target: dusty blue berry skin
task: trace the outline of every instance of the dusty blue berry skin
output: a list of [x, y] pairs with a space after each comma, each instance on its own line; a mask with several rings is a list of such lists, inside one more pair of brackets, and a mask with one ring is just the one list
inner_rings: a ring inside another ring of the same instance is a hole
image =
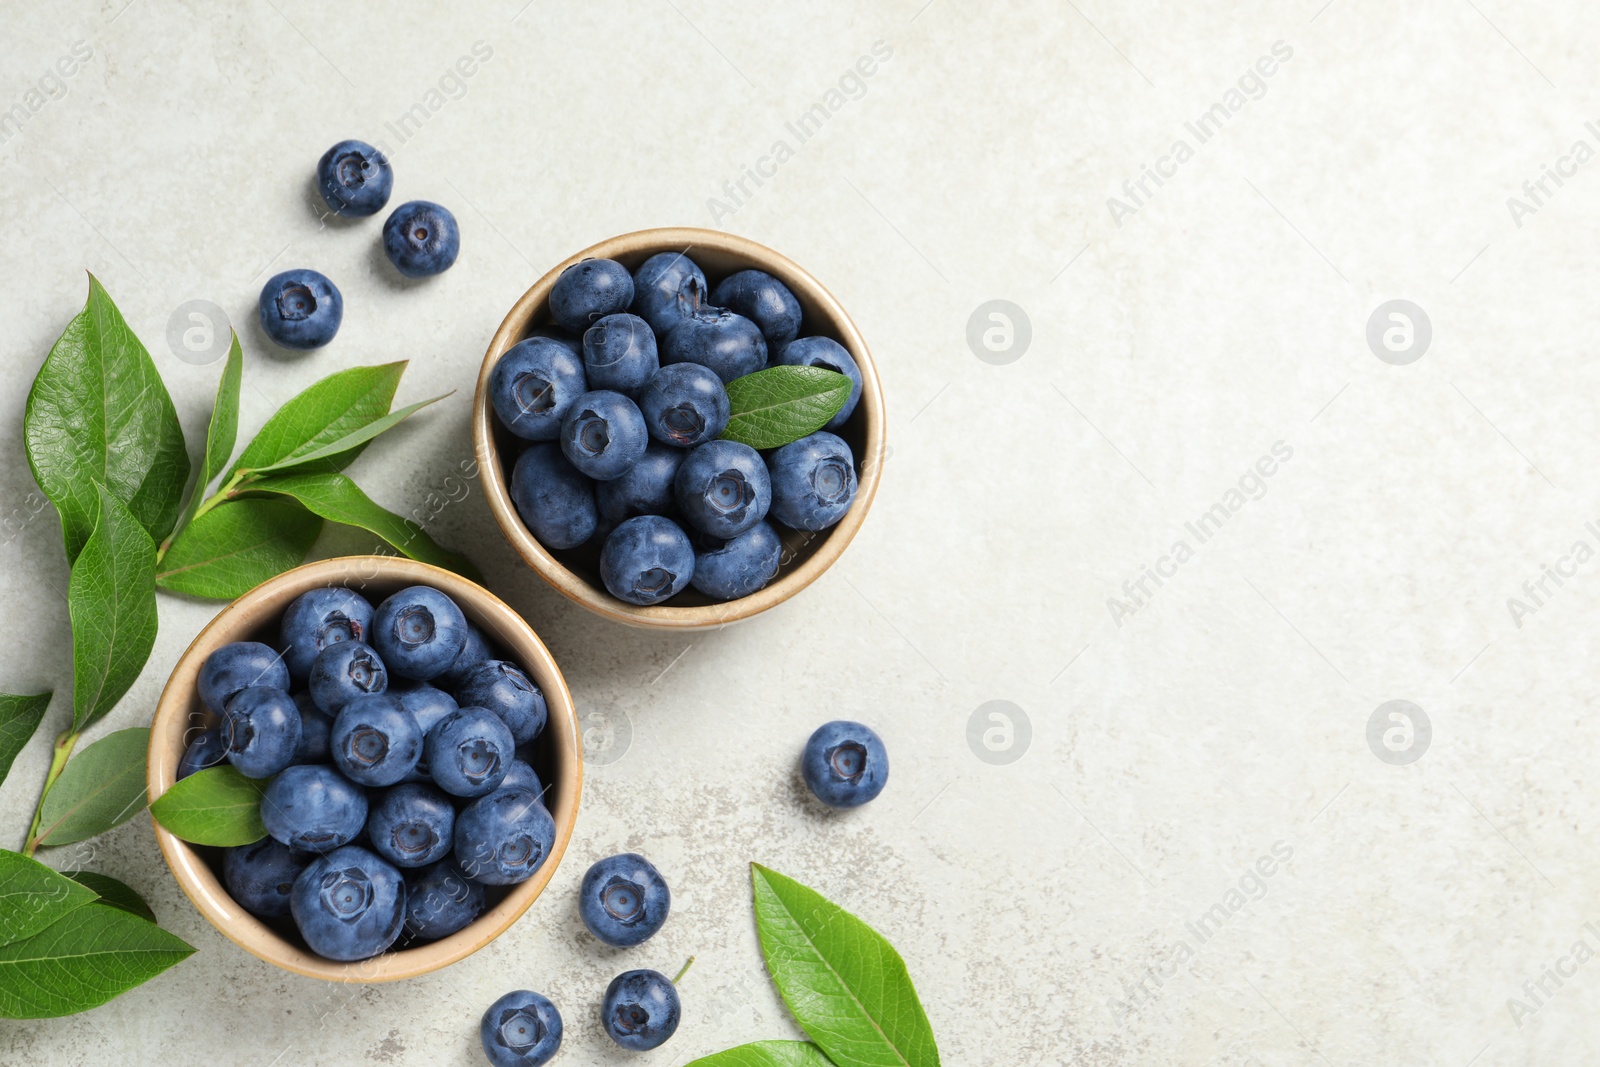
[[654, 440], [678, 448], [690, 448], [717, 438], [727, 426], [731, 414], [730, 402], [722, 380], [711, 370], [696, 363], [680, 363], [661, 368], [649, 381], [639, 396], [639, 405], [649, 433]]
[[435, 725], [458, 708], [458, 703], [451, 695], [429, 684], [423, 683], [397, 694], [404, 708], [412, 714], [424, 739], [423, 753], [416, 766], [404, 781], [432, 781], [428, 768], [426, 739], [428, 734]]
[[277, 651], [262, 642], [237, 642], [219, 647], [210, 654], [199, 673], [197, 685], [202, 702], [215, 714], [221, 715], [228, 699], [242, 689], [252, 686], [267, 686], [287, 690], [291, 684], [288, 670]]
[[401, 868], [422, 867], [442, 859], [452, 851], [455, 810], [449, 796], [434, 786], [426, 783], [414, 782], [397, 785], [388, 790], [371, 806], [366, 827], [372, 848], [385, 859]]
[[753, 321], [760, 329], [771, 351], [776, 351], [797, 336], [801, 325], [802, 309], [791, 291], [774, 276], [758, 270], [748, 269], [729, 275], [717, 284], [711, 295], [711, 304], [728, 309]]
[[714, 538], [702, 534], [693, 539], [696, 550], [694, 571], [691, 581], [694, 588], [716, 599], [730, 600], [749, 595], [766, 586], [777, 573], [781, 562], [783, 547], [779, 536], [769, 523], [762, 521], [731, 539]]
[[348, 780], [330, 765], [292, 765], [269, 783], [262, 797], [261, 817], [273, 839], [295, 850], [326, 852], [349, 843], [363, 831], [369, 808], [365, 790]]
[[773, 365], [811, 366], [844, 374], [852, 383], [851, 393], [845, 403], [823, 428], [831, 431], [843, 426], [857, 407], [862, 392], [863, 380], [857, 363], [844, 347], [829, 337], [813, 336], [791, 341], [779, 351], [773, 361]]
[[374, 615], [371, 642], [391, 674], [418, 681], [427, 681], [449, 668], [464, 646], [467, 636], [467, 622], [458, 605], [442, 592], [426, 586], [412, 586], [393, 594], [380, 604]]
[[601, 552], [600, 570], [603, 583], [611, 594], [629, 603], [644, 606], [657, 604], [682, 591], [690, 583], [694, 565], [694, 552], [688, 537], [674, 521], [665, 517], [645, 515], [629, 519], [619, 525], [606, 540]]
[[258, 308], [260, 326], [268, 338], [281, 347], [296, 350], [308, 350], [325, 346], [334, 338], [342, 322], [342, 294], [326, 275], [310, 269], [293, 269], [271, 277], [261, 291]]
[[599, 520], [593, 481], [572, 466], [556, 444], [535, 444], [524, 450], [513, 468], [510, 493], [519, 516], [537, 540], [548, 549], [567, 549], [583, 544], [595, 533]]
[[334, 764], [350, 781], [367, 786], [389, 786], [402, 781], [415, 767], [422, 754], [423, 738], [415, 720], [396, 696], [384, 694], [360, 697], [347, 703], [335, 718], [330, 737], [330, 748]]
[[501, 788], [475, 800], [458, 814], [455, 831], [454, 856], [461, 869], [469, 878], [487, 885], [519, 884], [537, 871], [548, 856], [555, 842], [555, 826], [552, 816], [534, 793], [523, 788]]
[[445, 859], [419, 872], [406, 880], [406, 933], [430, 941], [449, 936], [483, 914], [483, 886], [467, 878], [453, 860]]
[[332, 718], [322, 713], [317, 707], [308, 690], [292, 696], [301, 716], [301, 738], [293, 760], [295, 764], [324, 763], [330, 760], [329, 738], [332, 725]]
[[428, 734], [425, 746], [430, 775], [440, 788], [453, 796], [475, 798], [489, 794], [499, 787], [514, 757], [515, 743], [511, 731], [496, 713], [489, 709], [468, 705], [445, 717]]
[[229, 762], [244, 776], [257, 779], [271, 776], [291, 765], [300, 742], [302, 729], [299, 709], [288, 693], [281, 689], [265, 686], [254, 686], [239, 691], [229, 700], [222, 717], [222, 728]]
[[601, 859], [588, 869], [580, 885], [579, 908], [582, 921], [596, 938], [613, 947], [630, 947], [643, 943], [656, 933], [665, 922], [670, 909], [671, 893], [659, 871], [643, 856], [632, 852]]
[[832, 433], [820, 431], [776, 449], [768, 457], [772, 491], [771, 515], [776, 520], [795, 529], [815, 531], [835, 525], [849, 510], [858, 488], [853, 455], [848, 444]]
[[509, 348], [495, 365], [490, 378], [490, 400], [500, 421], [513, 434], [529, 441], [552, 441], [558, 438], [563, 420], [574, 402], [589, 389], [584, 364], [574, 348], [561, 341], [547, 337], [530, 337]]
[[373, 852], [357, 846], [345, 846], [315, 859], [298, 877], [291, 893], [291, 915], [308, 945], [315, 953], [330, 959], [347, 962], [365, 959], [385, 951], [396, 940], [403, 926], [406, 909], [406, 888], [401, 872]]
[[680, 1022], [681, 1002], [673, 984], [665, 975], [653, 970], [640, 969], [623, 972], [613, 979], [605, 992], [601, 1010], [602, 1022], [607, 1033], [619, 1046], [632, 1051], [648, 1051], [660, 1046], [673, 1036]]
[[305, 683], [316, 656], [329, 646], [344, 641], [364, 641], [374, 613], [372, 605], [358, 593], [343, 587], [334, 586], [311, 590], [295, 599], [284, 612], [280, 627], [280, 646], [283, 650], [283, 659], [292, 681]]
[[559, 277], [549, 293], [550, 313], [557, 323], [569, 330], [581, 333], [603, 317], [626, 311], [634, 299], [634, 282], [625, 267], [613, 260], [593, 258], [581, 261], [567, 268]]
[[509, 788], [514, 787], [527, 789], [543, 800], [545, 792], [545, 788], [538, 775], [529, 763], [521, 759], [513, 759], [499, 788]]
[[480, 1025], [480, 1039], [484, 1052], [492, 1067], [543, 1067], [559, 1050], [563, 1033], [561, 1016], [553, 1003], [542, 995], [526, 990], [516, 990], [501, 997], [484, 1013]]
[[696, 311], [704, 303], [708, 288], [704, 271], [687, 256], [676, 252], [663, 252], [649, 257], [634, 273], [635, 296], [629, 311], [646, 320], [659, 337], [666, 335], [681, 318]]
[[537, 684], [518, 666], [508, 661], [488, 660], [469, 673], [455, 691], [460, 705], [486, 708], [492, 711], [506, 724], [518, 746], [531, 743], [543, 732], [549, 716], [546, 700]]
[[388, 674], [382, 659], [372, 647], [361, 640], [340, 641], [324, 649], [313, 662], [309, 675], [309, 693], [317, 708], [326, 715], [336, 716], [346, 703], [360, 696], [384, 693], [388, 687]]
[[181, 780], [202, 769], [218, 765], [226, 759], [227, 745], [222, 729], [220, 725], [205, 728], [190, 740], [180, 761], [176, 773], [176, 780]]
[[688, 455], [675, 476], [675, 496], [680, 512], [690, 525], [701, 533], [722, 538], [732, 538], [752, 527], [766, 516], [772, 501], [772, 488], [767, 466], [754, 448], [734, 441], [717, 440], [698, 446]]
[[457, 259], [460, 248], [460, 233], [455, 217], [448, 209], [429, 201], [409, 201], [396, 208], [385, 222], [382, 237], [385, 251], [390, 261], [401, 274], [410, 278], [421, 278], [436, 275], [448, 269]]
[[481, 630], [469, 621], [467, 635], [462, 650], [450, 666], [434, 680], [443, 686], [452, 687], [457, 684], [466, 673], [478, 664], [492, 657], [493, 653]]
[[822, 725], [810, 736], [803, 753], [801, 763], [803, 777], [814, 795], [826, 805], [837, 808], [853, 808], [869, 802], [881, 793], [888, 780], [889, 767], [886, 749], [879, 735], [869, 727], [857, 722], [835, 720]]
[[620, 477], [644, 455], [649, 438], [643, 417], [635, 403], [622, 393], [608, 390], [595, 390], [585, 394], [574, 403], [563, 423], [560, 440], [563, 455], [582, 473], [597, 481]]
[[645, 514], [670, 515], [675, 512], [674, 477], [686, 454], [683, 449], [673, 448], [652, 439], [641, 458], [621, 477], [597, 483], [595, 490], [595, 499], [601, 519], [614, 525], [633, 517]]
[[280, 918], [290, 914], [290, 896], [294, 882], [314, 857], [313, 853], [297, 852], [269, 837], [253, 844], [225, 849], [223, 863], [224, 882], [232, 898], [249, 912], [261, 918]]
[[613, 390], [633, 397], [644, 387], [659, 368], [659, 354], [655, 334], [644, 320], [626, 312], [604, 316], [583, 332], [581, 347], [586, 375], [591, 388]]
[[693, 315], [682, 318], [667, 335], [660, 351], [660, 362], [664, 365], [694, 363], [708, 367], [725, 383], [764, 368], [768, 357], [767, 343], [758, 327], [747, 318], [722, 308], [706, 308]]
[[351, 139], [339, 142], [328, 149], [319, 160], [316, 173], [318, 189], [330, 210], [344, 217], [365, 217], [378, 213], [387, 203], [392, 191], [393, 173], [387, 158], [381, 151], [362, 141]]

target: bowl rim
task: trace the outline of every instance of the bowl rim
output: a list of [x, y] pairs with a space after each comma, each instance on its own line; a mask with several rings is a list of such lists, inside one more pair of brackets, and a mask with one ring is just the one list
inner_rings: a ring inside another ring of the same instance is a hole
[[[885, 449], [885, 410], [881, 381], [863, 335], [840, 303], [817, 279], [786, 256], [747, 237], [698, 227], [666, 227], [633, 231], [602, 240], [566, 258], [541, 277], [517, 300], [494, 334], [481, 366], [473, 401], [473, 441], [480, 477], [489, 508], [501, 533], [526, 564], [561, 594], [602, 617], [637, 627], [684, 631], [718, 627], [747, 619], [780, 604], [810, 585], [839, 558], [861, 527], [877, 493]], [[806, 297], [835, 331], [859, 367], [864, 382], [857, 410], [864, 416], [865, 455], [858, 457], [858, 491], [851, 508], [799, 566], [755, 593], [724, 603], [687, 606], [638, 606], [625, 603], [569, 569], [534, 537], [514, 510], [494, 439], [494, 419], [488, 384], [497, 360], [524, 335], [563, 270], [585, 258], [611, 258], [668, 251], [692, 252], [698, 246], [745, 260], [749, 266], [766, 271]]]
[[506, 897], [462, 930], [439, 940], [354, 962], [332, 961], [293, 944], [234, 902], [216, 873], [195, 850], [150, 816], [160, 850], [180, 888], [197, 910], [224, 936], [257, 958], [305, 977], [352, 983], [381, 983], [425, 975], [465, 958], [506, 932], [541, 894], [554, 875], [573, 836], [581, 795], [583, 771], [579, 729], [572, 697], [557, 662], [531, 625], [494, 593], [459, 574], [399, 556], [338, 556], [301, 565], [263, 582], [227, 605], [199, 632], [179, 658], [161, 694], [152, 720], [147, 762], [147, 792], [152, 803], [174, 784], [178, 759], [167, 739], [174, 730], [185, 730], [197, 700], [194, 681], [206, 655], [215, 648], [261, 625], [263, 611], [280, 609], [301, 592], [329, 585], [347, 585], [354, 578], [372, 582], [432, 585], [459, 601], [465, 613], [481, 626], [487, 620], [539, 684], [545, 695], [549, 716], [543, 743], [555, 745], [551, 756], [560, 771], [551, 808], [557, 833], [551, 853], [531, 878], [512, 887]]

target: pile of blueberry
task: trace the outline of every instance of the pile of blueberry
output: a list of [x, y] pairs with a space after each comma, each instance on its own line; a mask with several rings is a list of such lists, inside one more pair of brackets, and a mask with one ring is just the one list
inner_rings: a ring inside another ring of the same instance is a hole
[[554, 845], [556, 830], [532, 762], [549, 714], [543, 693], [522, 668], [499, 657], [451, 598], [430, 587], [413, 585], [372, 606], [361, 594], [343, 587], [316, 588], [293, 601], [282, 616], [279, 648], [255, 641], [222, 645], [207, 658], [199, 676], [199, 696], [218, 721], [191, 740], [179, 765], [178, 779], [225, 760], [246, 777], [266, 780], [260, 811], [269, 836], [253, 844], [225, 850], [221, 867], [228, 890], [239, 904], [264, 920], [291, 918], [305, 942], [318, 955], [345, 962], [387, 951], [404, 932], [415, 942], [455, 934], [484, 912], [487, 888], [520, 883], [538, 871]]
[[[830, 528], [850, 510], [858, 485], [851, 446], [834, 433], [849, 419], [860, 398], [863, 376], [848, 350], [829, 337], [800, 335], [803, 311], [793, 293], [778, 279], [760, 270], [740, 270], [710, 288], [704, 271], [686, 255], [667, 251], [647, 258], [633, 273], [612, 259], [585, 259], [564, 271], [550, 291], [549, 312], [554, 323], [508, 349], [496, 364], [490, 382], [491, 402], [505, 430], [527, 442], [510, 473], [511, 495], [522, 521], [545, 547], [556, 550], [598, 545], [600, 577], [610, 594], [635, 605], [659, 605], [690, 586], [717, 601], [745, 597], [766, 585], [777, 573], [783, 549], [776, 524], [803, 532]], [[849, 399], [823, 429], [763, 454], [745, 444], [719, 438], [731, 418], [727, 382], [778, 364], [813, 366], [845, 374], [853, 384]]]
[[[282, 272], [269, 279], [259, 297], [259, 321], [264, 334], [281, 347], [304, 350], [322, 347], [332, 341], [342, 321], [343, 301], [341, 292], [323, 273], [302, 267]], [[388, 259], [401, 275], [415, 279], [440, 274], [454, 264], [460, 249], [459, 227], [451, 211], [431, 201], [415, 200], [399, 205], [389, 216], [382, 229], [382, 243]], [[316, 185], [330, 211], [340, 216], [353, 218], [373, 216], [388, 203], [394, 181], [390, 163], [381, 151], [360, 140], [345, 140], [334, 145], [320, 158], [316, 170]]]

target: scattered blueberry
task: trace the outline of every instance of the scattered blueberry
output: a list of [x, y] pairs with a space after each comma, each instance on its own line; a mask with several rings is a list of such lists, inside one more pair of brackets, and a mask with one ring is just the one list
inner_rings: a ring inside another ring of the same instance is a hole
[[426, 586], [412, 586], [393, 594], [380, 604], [374, 615], [371, 642], [392, 674], [420, 681], [426, 681], [441, 673], [453, 663], [466, 641], [467, 622], [459, 607], [445, 594]]
[[680, 1023], [681, 1007], [679, 996], [673, 983], [658, 971], [639, 969], [620, 973], [608, 985], [602, 1005], [602, 1022], [608, 1035], [621, 1047], [634, 1051], [647, 1051], [658, 1047], [672, 1037]]
[[397, 207], [385, 222], [383, 229], [384, 249], [390, 261], [401, 274], [410, 278], [421, 278], [439, 274], [453, 265], [459, 253], [460, 243], [458, 224], [452, 213], [440, 205], [426, 201], [411, 201]]
[[268, 645], [258, 642], [236, 642], [219, 647], [209, 655], [199, 672], [198, 690], [204, 706], [220, 716], [229, 698], [242, 689], [252, 686], [267, 686], [287, 690], [291, 685], [289, 673], [279, 654]]
[[269, 837], [253, 844], [225, 849], [223, 860], [224, 882], [232, 898], [248, 911], [261, 918], [279, 918], [290, 915], [290, 898], [294, 882], [314, 857], [311, 853], [295, 851]]
[[549, 305], [552, 316], [561, 326], [580, 333], [605, 316], [626, 311], [634, 299], [634, 283], [626, 268], [615, 261], [607, 259], [586, 259], [567, 268], [558, 278], [549, 294]]
[[424, 870], [408, 882], [406, 922], [406, 931], [416, 937], [431, 940], [447, 936], [460, 930], [476, 919], [484, 911], [485, 895], [483, 886], [466, 878], [454, 862], [446, 859]]
[[362, 141], [352, 139], [338, 142], [326, 151], [319, 160], [316, 173], [318, 189], [331, 211], [345, 217], [362, 217], [374, 215], [387, 204], [392, 190], [393, 174], [388, 160], [381, 151]]
[[501, 788], [472, 802], [457, 816], [454, 847], [456, 861], [469, 878], [487, 885], [514, 884], [525, 880], [538, 870], [554, 846], [556, 830], [552, 816], [533, 792], [519, 788]]
[[842, 439], [826, 431], [819, 431], [806, 437], [778, 448], [769, 456], [768, 465], [771, 475], [771, 513], [773, 518], [795, 529], [817, 531], [836, 524], [849, 510], [858, 488], [852, 451]]
[[584, 363], [572, 347], [549, 337], [532, 337], [519, 342], [506, 351], [496, 363], [490, 377], [490, 400], [501, 422], [510, 432], [526, 440], [553, 441], [559, 437], [562, 423], [574, 402], [588, 390]]
[[310, 269], [294, 269], [274, 275], [264, 286], [259, 299], [259, 319], [261, 328], [268, 338], [281, 347], [298, 350], [316, 349], [327, 344], [335, 337], [342, 321], [342, 294], [326, 275]]
[[469, 705], [461, 708], [442, 719], [428, 734], [425, 746], [430, 775], [438, 786], [454, 796], [473, 798], [489, 794], [499, 787], [514, 757], [515, 743], [511, 731], [496, 713], [488, 709]]
[[190, 740], [179, 762], [176, 773], [176, 780], [181, 780], [200, 770], [217, 765], [226, 759], [227, 745], [221, 726], [217, 725], [205, 728]]
[[424, 741], [415, 720], [395, 696], [385, 694], [359, 697], [347, 703], [336, 717], [330, 736], [330, 746], [334, 764], [353, 782], [369, 786], [386, 786], [398, 783], [412, 771], [421, 756]]
[[419, 781], [393, 786], [370, 808], [367, 829], [372, 848], [390, 862], [402, 868], [421, 867], [441, 860], [452, 851], [455, 810], [449, 797], [436, 787]]
[[591, 388], [612, 390], [632, 396], [644, 387], [659, 368], [658, 345], [653, 331], [643, 319], [627, 312], [604, 316], [583, 332], [581, 347], [586, 376]]
[[777, 575], [784, 549], [779, 537], [769, 522], [761, 521], [729, 540], [702, 534], [692, 540], [696, 549], [694, 570], [691, 581], [694, 588], [716, 599], [729, 600], [746, 596], [761, 589]]
[[272, 776], [290, 765], [300, 744], [302, 727], [299, 710], [293, 699], [284, 690], [267, 686], [254, 686], [241, 690], [229, 699], [222, 716], [222, 727], [229, 762], [244, 776], [258, 779]]
[[469, 672], [456, 691], [457, 700], [463, 706], [486, 708], [496, 714], [508, 728], [516, 745], [526, 745], [535, 740], [544, 730], [548, 716], [546, 700], [538, 685], [519, 667], [509, 661], [489, 660]]
[[663, 252], [649, 257], [634, 273], [635, 296], [630, 310], [647, 321], [658, 335], [663, 336], [684, 316], [696, 312], [704, 301], [707, 290], [706, 278], [701, 268], [685, 255], [673, 252]]
[[761, 369], [766, 365], [768, 354], [766, 342], [759, 329], [751, 320], [725, 309], [708, 307], [680, 319], [666, 336], [658, 357], [663, 365], [693, 363], [705, 366], [715, 372], [724, 383]]
[[635, 403], [622, 393], [606, 390], [596, 390], [584, 394], [572, 406], [563, 422], [560, 439], [562, 452], [569, 462], [582, 473], [598, 481], [621, 476], [643, 456], [648, 442], [648, 435], [643, 417]]
[[513, 468], [510, 493], [519, 516], [535, 537], [548, 549], [567, 549], [583, 544], [594, 534], [598, 523], [594, 484], [568, 461], [555, 444], [533, 444], [523, 451]]
[[332, 725], [332, 718], [322, 713], [317, 707], [309, 691], [303, 691], [293, 696], [301, 718], [301, 739], [293, 760], [294, 764], [323, 763], [330, 759], [329, 737]]
[[561, 1016], [553, 1003], [542, 995], [526, 990], [518, 990], [506, 994], [493, 1003], [484, 1014], [480, 1024], [480, 1038], [483, 1049], [492, 1067], [540, 1067], [550, 1061], [560, 1047], [563, 1031]]
[[689, 448], [715, 439], [723, 432], [730, 418], [730, 403], [722, 380], [711, 370], [696, 363], [683, 363], [663, 367], [649, 380], [638, 400], [649, 434], [657, 441], [680, 448]]
[[642, 943], [655, 934], [665, 922], [670, 908], [671, 894], [659, 871], [644, 857], [632, 852], [601, 859], [589, 868], [581, 883], [579, 899], [580, 917], [593, 935], [612, 947], [631, 947]]
[[685, 456], [684, 450], [667, 446], [652, 440], [641, 458], [620, 477], [597, 483], [594, 491], [600, 518], [615, 525], [638, 515], [648, 514], [667, 515], [675, 509], [674, 477]]
[[883, 742], [876, 732], [861, 723], [836, 720], [823, 724], [809, 738], [802, 757], [802, 772], [808, 787], [823, 803], [836, 808], [856, 807], [872, 800], [882, 792], [889, 775], [888, 759]]
[[730, 539], [753, 526], [767, 515], [773, 496], [768, 470], [759, 453], [748, 445], [728, 440], [716, 440], [696, 447], [682, 463], [675, 478], [675, 498], [683, 515], [699, 532]]
[[713, 289], [711, 301], [714, 305], [727, 308], [755, 322], [763, 334], [770, 349], [774, 352], [798, 336], [802, 317], [801, 307], [791, 291], [775, 277], [760, 270], [746, 269], [727, 276]]
[[326, 852], [351, 842], [362, 832], [368, 813], [368, 803], [365, 791], [341, 775], [334, 767], [326, 765], [300, 765], [287, 768], [268, 784], [262, 796], [261, 817], [272, 838], [293, 849]]
[[385, 952], [401, 933], [406, 910], [406, 887], [399, 871], [374, 853], [356, 846], [345, 846], [314, 860], [296, 880], [291, 895], [291, 913], [306, 943], [321, 956], [340, 961], [357, 961]]
[[384, 693], [388, 687], [388, 676], [384, 663], [372, 647], [360, 640], [349, 640], [330, 645], [316, 657], [310, 670], [309, 691], [317, 709], [333, 717], [350, 701], [361, 696]]
[[694, 552], [687, 536], [675, 522], [665, 517], [646, 515], [629, 519], [619, 525], [606, 540], [601, 552], [600, 571], [603, 583], [611, 594], [629, 603], [644, 606], [656, 604], [678, 593], [690, 583], [694, 565]]
[[370, 603], [358, 593], [341, 586], [332, 586], [311, 590], [295, 599], [284, 612], [280, 627], [280, 644], [283, 649], [283, 658], [293, 681], [303, 682], [308, 678], [312, 663], [326, 647], [340, 642], [366, 640], [374, 611]]
[[811, 336], [792, 341], [780, 350], [773, 361], [775, 365], [813, 366], [843, 374], [851, 380], [852, 390], [846, 402], [823, 428], [827, 430], [835, 430], [844, 425], [858, 405], [863, 385], [862, 375], [855, 360], [843, 346], [829, 337]]

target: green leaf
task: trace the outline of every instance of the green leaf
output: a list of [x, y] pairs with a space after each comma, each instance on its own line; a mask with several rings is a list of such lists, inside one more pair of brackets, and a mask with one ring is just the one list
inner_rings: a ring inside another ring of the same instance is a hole
[[390, 429], [417, 411], [452, 394], [446, 394], [412, 404], [376, 419], [342, 437], [307, 452], [297, 451], [289, 457], [272, 464], [251, 469], [254, 473], [261, 474], [300, 466], [337, 456], [369, 441]]
[[378, 366], [353, 368], [323, 378], [284, 404], [247, 446], [232, 468], [256, 470], [291, 463], [316, 463], [319, 470], [340, 470], [355, 458], [365, 446], [364, 441], [339, 454], [316, 459], [307, 458], [322, 454], [325, 447], [348, 437], [387, 413], [407, 362], [403, 361]]
[[751, 864], [758, 932], [770, 974], [800, 1026], [838, 1067], [937, 1067], [940, 1061], [934, 1036], [901, 957], [879, 933], [813, 890], [759, 864]]
[[131, 512], [155, 541], [165, 537], [177, 518], [190, 467], [180, 426], [170, 397], [145, 347], [139, 342], [100, 283], [91, 274], [89, 295], [84, 310], [69, 323], [36, 376], [27, 400], [24, 422], [26, 449], [33, 476], [60, 514], [68, 559], [75, 560], [95, 526], [99, 508], [97, 485], [105, 486]]
[[158, 624], [154, 585], [156, 547], [143, 526], [113, 497], [102, 489], [99, 521], [71, 570], [68, 592], [74, 673], [73, 729], [79, 732], [111, 710], [138, 677], [152, 650]]
[[410, 558], [452, 570], [477, 580], [477, 570], [464, 557], [441, 548], [418, 524], [387, 511], [375, 503], [348, 477], [341, 473], [289, 473], [267, 476], [250, 484], [250, 490], [293, 497], [313, 513], [327, 520], [357, 527], [371, 532]]
[[721, 438], [740, 442], [758, 449], [771, 449], [800, 439], [822, 428], [847, 402], [853, 387], [851, 380], [843, 374], [816, 367], [782, 365], [744, 375], [727, 384], [731, 415]]
[[234, 332], [218, 386], [208, 427], [206, 448], [201, 471], [193, 488], [180, 527], [190, 521], [205, 497], [207, 488], [226, 465], [236, 443], [242, 376], [242, 352], [236, 332]]
[[66, 871], [61, 874], [94, 892], [101, 903], [122, 910], [154, 923], [157, 919], [149, 906], [137, 892], [123, 882], [104, 874], [86, 871]]
[[50, 702], [52, 694], [47, 692], [39, 695], [22, 695], [0, 694], [0, 783], [4, 782], [15, 758], [36, 730]]
[[117, 907], [95, 902], [79, 907], [34, 936], [0, 947], [0, 1018], [43, 1018], [74, 1014], [98, 1006], [157, 975], [192, 954], [194, 948], [150, 922]]
[[74, 755], [43, 800], [37, 839], [40, 845], [59, 846], [91, 838], [124, 822], [146, 806], [146, 766], [150, 729], [133, 728], [114, 732]]
[[0, 944], [7, 944], [32, 936], [62, 918], [71, 911], [94, 901], [96, 894], [35, 860], [16, 852], [0, 850]]
[[196, 844], [218, 846], [237, 846], [253, 843], [268, 835], [260, 814], [261, 797], [269, 781], [248, 779], [231, 765], [221, 765], [201, 770], [177, 782], [151, 804], [151, 812], [160, 824], [180, 839]]
[[322, 520], [290, 501], [263, 497], [252, 497], [224, 502], [199, 516], [176, 536], [160, 564], [154, 582], [168, 591], [215, 599], [232, 599], [274, 576], [301, 563], [322, 527]]
[[685, 1067], [833, 1067], [832, 1061], [813, 1043], [801, 1041], [762, 1041], [746, 1044], [693, 1061]]

